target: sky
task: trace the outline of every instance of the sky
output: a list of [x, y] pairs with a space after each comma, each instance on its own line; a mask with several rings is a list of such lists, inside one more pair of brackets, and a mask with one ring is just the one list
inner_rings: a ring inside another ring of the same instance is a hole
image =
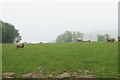
[[118, 0], [38, 0], [14, 0], [2, 0], [0, 4], [0, 18], [1, 20], [9, 23], [14, 25], [16, 29], [18, 29], [22, 38], [22, 42], [48, 42], [56, 39], [57, 36], [68, 30], [71, 31], [79, 31], [83, 33], [85, 33], [97, 31], [110, 30], [117, 29], [118, 27]]

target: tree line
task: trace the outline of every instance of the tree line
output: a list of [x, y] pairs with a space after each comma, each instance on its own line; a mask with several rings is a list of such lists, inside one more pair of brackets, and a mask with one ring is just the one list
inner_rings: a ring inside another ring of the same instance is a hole
[[[65, 31], [64, 33], [59, 35], [56, 39], [56, 43], [70, 42], [77, 42], [77, 40], [75, 39], [79, 38], [83, 39], [84, 33], [82, 33], [78, 31], [77, 32], [75, 31]], [[103, 34], [105, 35], [99, 34], [97, 36], [97, 41], [106, 41], [106, 38], [110, 38], [110, 35], [108, 34]]]
[[105, 35], [99, 34], [97, 36], [98, 40], [96, 41], [106, 41], [106, 38], [110, 38], [110, 35], [108, 34], [103, 34]]
[[5, 43], [9, 43], [20, 42], [21, 38], [20, 33], [19, 35], [19, 30], [15, 29], [14, 25], [10, 24], [6, 22], [4, 22], [0, 20], [0, 38], [3, 38], [1, 40], [3, 41], [0, 41], [0, 42]]
[[[15, 26], [6, 22], [4, 22], [0, 20], [0, 38], [3, 38], [1, 39], [0, 39], [0, 43], [15, 43], [20, 42], [21, 38], [20, 33], [19, 35], [19, 30], [15, 29]], [[56, 39], [56, 43], [71, 42], [76, 42], [77, 41], [76, 38], [80, 38], [83, 39], [84, 33], [82, 33], [78, 31], [66, 31], [62, 34], [58, 35], [58, 37]], [[105, 35], [99, 34], [97, 35], [98, 41], [105, 41], [107, 37], [108, 38], [111, 36], [108, 34], [103, 34]]]
[[76, 42], [76, 40], [74, 39], [79, 38], [83, 38], [83, 33], [79, 32], [71, 31], [67, 31], [57, 37], [56, 40], [57, 43], [70, 42]]

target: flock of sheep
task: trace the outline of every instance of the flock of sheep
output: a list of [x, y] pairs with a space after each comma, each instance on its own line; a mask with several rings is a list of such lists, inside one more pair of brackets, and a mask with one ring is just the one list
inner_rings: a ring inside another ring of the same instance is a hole
[[[91, 40], [84, 40], [80, 38], [75, 39], [79, 42], [85, 43], [86, 42], [91, 42]], [[106, 38], [106, 41], [109, 42], [113, 43], [115, 40], [115, 38]], [[116, 38], [119, 40], [117, 41], [120, 41], [120, 37]]]
[[[24, 48], [25, 44], [26, 43], [16, 43], [16, 47], [17, 49], [22, 48]], [[87, 42], [91, 42], [91, 40], [84, 40], [80, 38], [75, 39], [79, 42], [86, 43]], [[113, 43], [115, 40], [115, 38], [106, 38], [107, 42], [109, 42]], [[120, 37], [116, 38], [119, 40], [117, 41], [120, 41]]]
[[84, 40], [81, 38], [79, 38], [75, 39], [79, 42], [85, 43], [86, 42], [91, 42], [91, 40]]

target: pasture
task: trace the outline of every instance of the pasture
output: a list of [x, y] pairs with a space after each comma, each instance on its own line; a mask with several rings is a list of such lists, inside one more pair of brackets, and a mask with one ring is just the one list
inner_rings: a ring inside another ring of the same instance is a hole
[[[35, 44], [29, 44], [25, 45], [25, 48], [17, 50], [14, 44], [2, 44], [2, 67], [3, 73], [8, 72], [13, 72], [16, 73], [12, 76], [18, 78], [24, 77], [32, 78], [61, 78], [66, 77], [89, 78], [115, 78], [117, 77], [118, 67], [118, 42], [109, 43], [105, 42], [92, 42], [88, 43], [53, 43]], [[4, 74], [3, 77], [5, 77]]]

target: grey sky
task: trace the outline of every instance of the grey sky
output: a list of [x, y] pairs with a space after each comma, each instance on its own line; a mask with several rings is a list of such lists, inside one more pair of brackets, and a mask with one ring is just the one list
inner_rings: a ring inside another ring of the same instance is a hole
[[79, 31], [84, 33], [98, 31], [106, 30], [110, 29], [110, 30], [119, 28], [118, 27], [118, 8], [117, 2], [115, 2], [111, 0], [110, 2], [108, 1], [97, 2], [93, 0], [92, 2], [83, 1], [79, 2], [74, 1], [70, 0], [73, 2], [53, 2], [46, 1], [40, 2], [4, 2], [2, 5], [2, 15], [1, 20], [8, 22], [14, 25], [19, 30], [22, 37], [22, 41], [33, 42], [41, 42], [39, 41], [48, 42], [54, 40], [60, 34], [67, 30], [75, 31]]

